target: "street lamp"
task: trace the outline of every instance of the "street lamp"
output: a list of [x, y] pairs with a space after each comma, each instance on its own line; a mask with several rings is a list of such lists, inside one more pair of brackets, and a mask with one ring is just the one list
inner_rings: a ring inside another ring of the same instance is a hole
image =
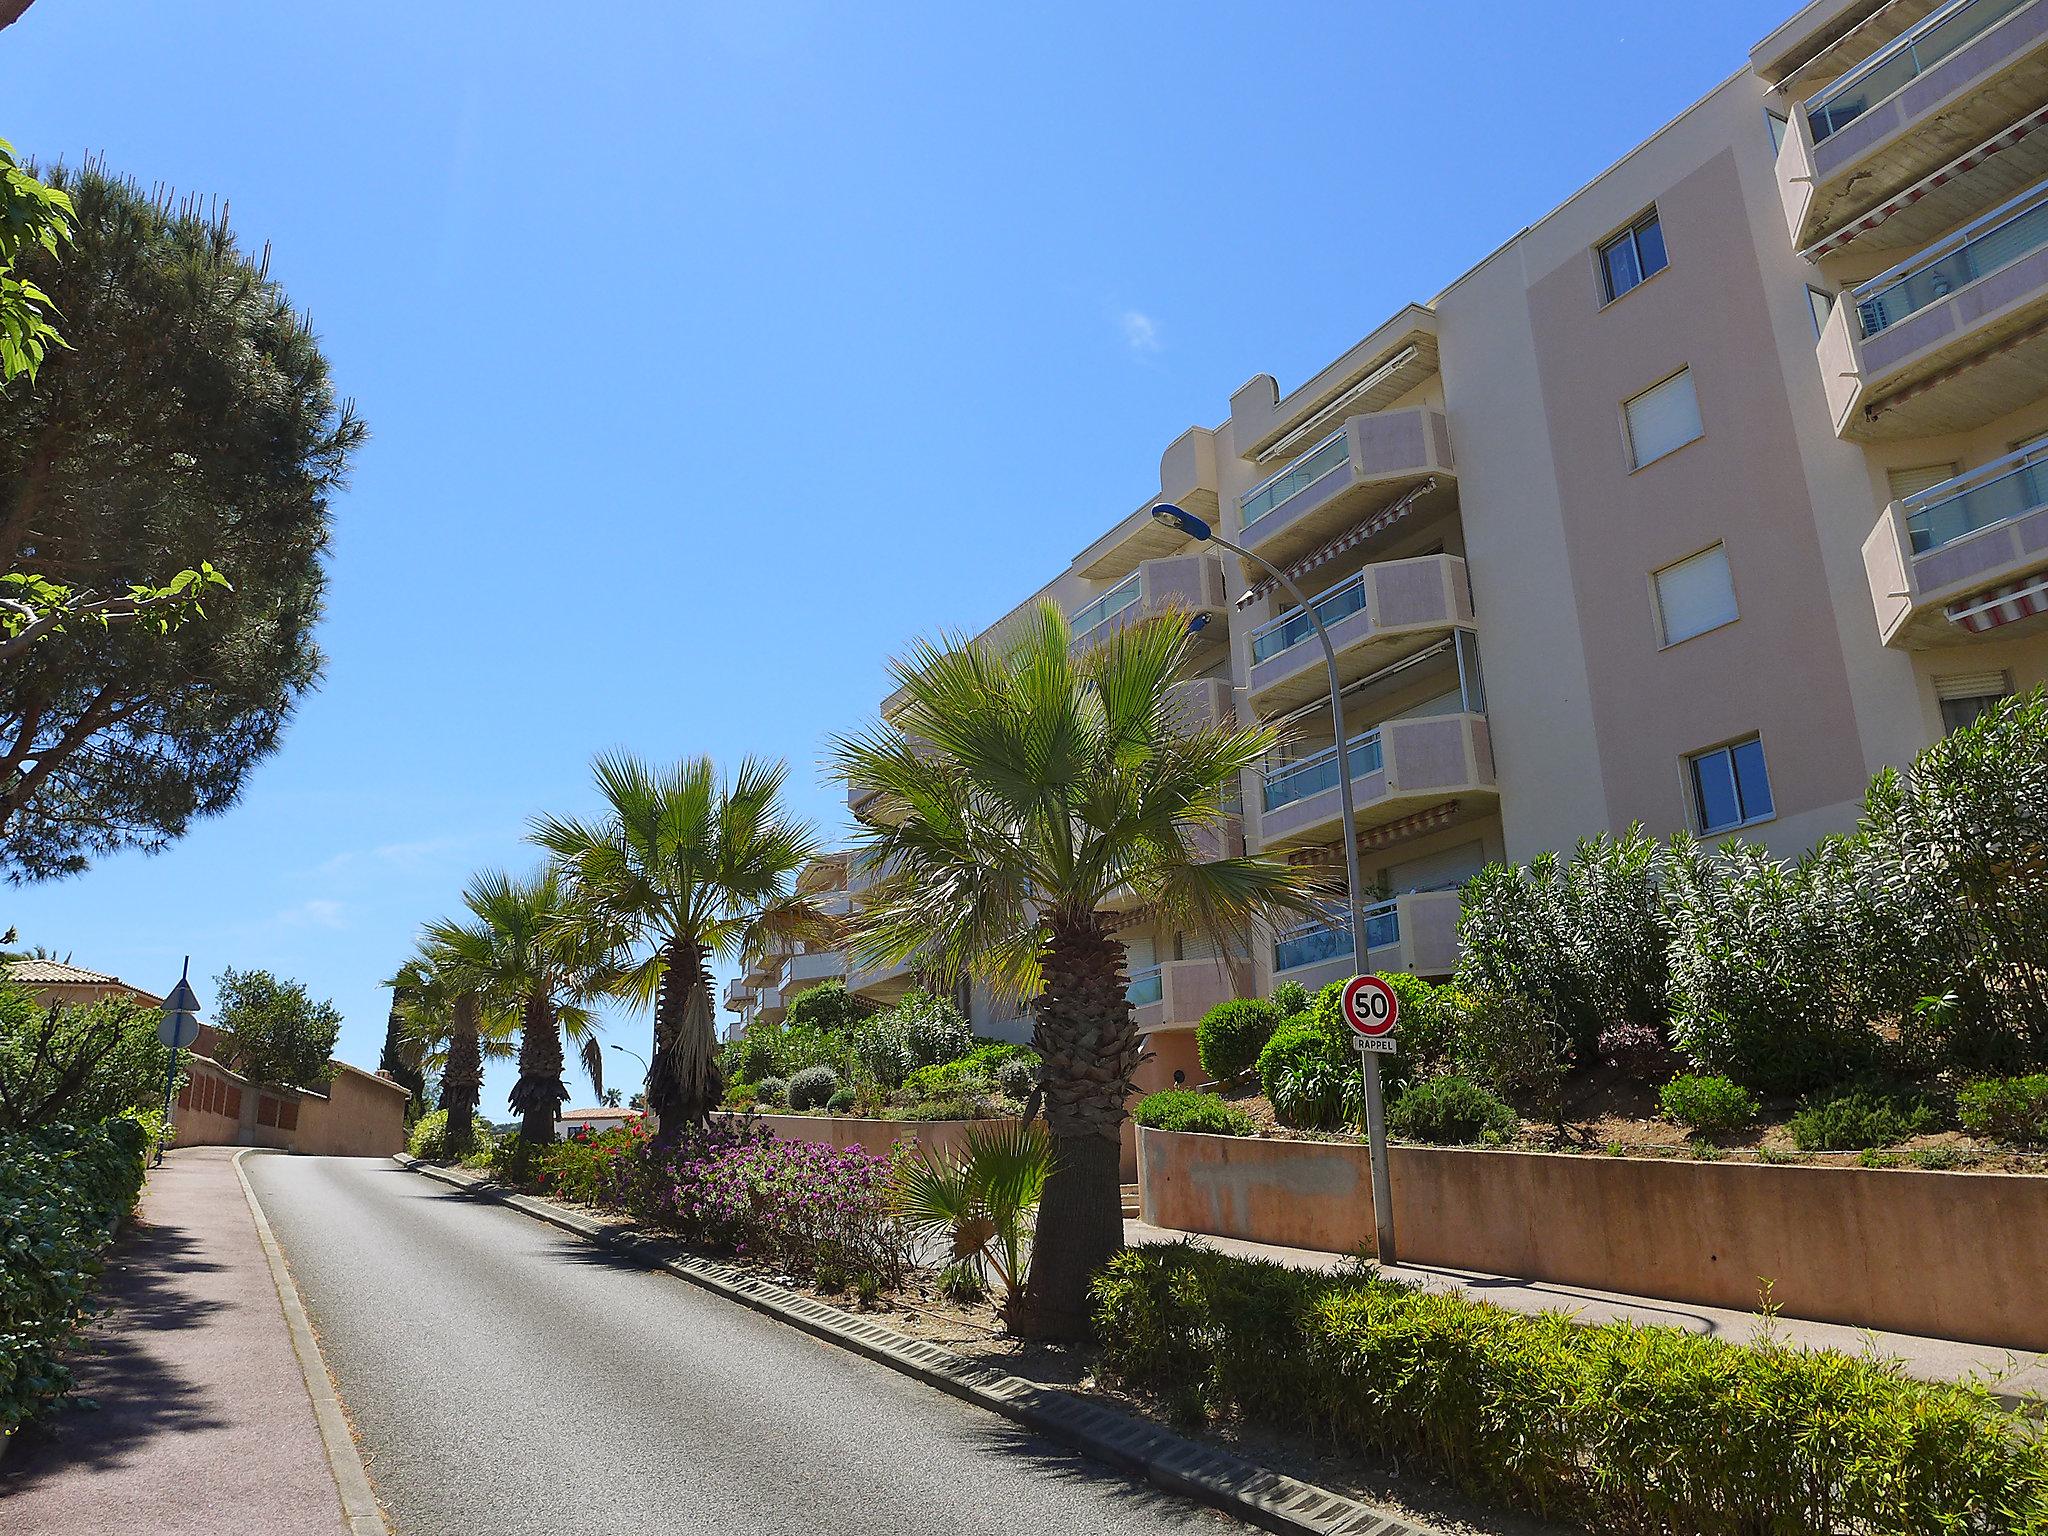
[[[1151, 517], [1199, 542], [1213, 543], [1265, 571], [1309, 618], [1325, 655], [1336, 747], [1354, 974], [1367, 975], [1367, 944], [1350, 766], [1350, 745], [1344, 721], [1340, 679], [1334, 646], [1315, 607], [1286, 573], [1264, 558], [1218, 535], [1207, 522], [1169, 503], [1154, 505]], [[1397, 1263], [1380, 1068], [1377, 1054], [1363, 1052], [1369, 1158], [1374, 1198], [1377, 1257], [1383, 1266]]]

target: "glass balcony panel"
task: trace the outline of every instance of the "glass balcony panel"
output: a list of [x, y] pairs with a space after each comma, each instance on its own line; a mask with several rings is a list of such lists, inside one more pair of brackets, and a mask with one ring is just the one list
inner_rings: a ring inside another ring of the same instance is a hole
[[1301, 490], [1340, 467], [1348, 460], [1349, 446], [1345, 433], [1341, 429], [1308, 452], [1286, 470], [1262, 483], [1241, 499], [1242, 527], [1247, 530], [1267, 514]]
[[[1254, 633], [1251, 643], [1252, 661], [1261, 662], [1304, 642], [1314, 634], [1314, 623], [1307, 610], [1297, 608], [1289, 611]], [[1312, 601], [1311, 606], [1326, 628], [1367, 607], [1364, 581], [1362, 572]]]
[[2030, 0], [1960, 0], [1917, 25], [1861, 68], [1821, 93], [1808, 107], [1808, 120], [1814, 143], [1822, 142], [2026, 4]]
[[[1266, 772], [1263, 783], [1263, 807], [1269, 811], [1336, 787], [1338, 782], [1337, 750], [1331, 748], [1299, 763], [1285, 765]], [[1351, 778], [1355, 779], [1376, 771], [1381, 767], [1383, 756], [1377, 728], [1352, 738], [1349, 753]]]
[[1141, 592], [1141, 580], [1139, 574], [1135, 574], [1073, 614], [1070, 623], [1075, 641], [1084, 641], [1098, 629], [1139, 599]]
[[1915, 269], [1855, 294], [1856, 309], [1864, 338], [1872, 337], [1916, 312], [1942, 300], [1961, 287], [1997, 271], [2048, 244], [2048, 186], [2027, 194], [2032, 201]]
[[1163, 969], [1156, 965], [1132, 974], [1127, 989], [1127, 999], [1132, 1007], [1141, 1007], [1163, 1001]]
[[1929, 553], [1981, 529], [2048, 504], [2048, 459], [2029, 459], [1992, 477], [1926, 503], [1915, 498], [1907, 503], [1906, 522], [1914, 555]]
[[[1348, 956], [1351, 951], [1350, 915], [1348, 909], [1340, 907], [1331, 910], [1330, 925], [1307, 924], [1279, 935], [1274, 948], [1274, 971], [1281, 972]], [[1397, 944], [1400, 937], [1399, 915], [1395, 902], [1386, 901], [1367, 908], [1365, 915], [1366, 942], [1369, 950]]]

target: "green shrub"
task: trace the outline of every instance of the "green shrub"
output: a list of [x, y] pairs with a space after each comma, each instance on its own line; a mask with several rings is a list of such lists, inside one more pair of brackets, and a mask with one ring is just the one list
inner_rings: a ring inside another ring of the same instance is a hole
[[1336, 1444], [1438, 1476], [1475, 1496], [1598, 1533], [1742, 1536], [1763, 1532], [2039, 1532], [2048, 1529], [2048, 1446], [1978, 1384], [1927, 1384], [1907, 1378], [1894, 1361], [1778, 1346], [1741, 1347], [1666, 1326], [1576, 1324], [1558, 1313], [1529, 1316], [1367, 1275], [1298, 1271], [1183, 1244], [1124, 1249], [1093, 1283], [1103, 1373], [1163, 1402], [1192, 1400], [1285, 1435]]
[[1034, 1052], [1029, 1059], [1019, 1058], [1008, 1060], [998, 1065], [995, 1071], [996, 1086], [1007, 1096], [1020, 1102], [1027, 1101], [1039, 1082], [1040, 1061]]
[[1285, 981], [1276, 986], [1270, 1000], [1283, 1021], [1309, 1009], [1312, 1000], [1311, 995], [1304, 985], [1296, 981]]
[[1973, 1136], [2007, 1142], [2022, 1147], [2037, 1148], [2048, 1147], [2048, 1075], [2039, 1074], [2017, 1078], [1989, 1079], [1966, 1085], [1957, 1095], [1958, 1111], [1962, 1126]]
[[840, 1076], [832, 1067], [822, 1064], [805, 1068], [792, 1076], [786, 1085], [786, 1102], [793, 1112], [807, 1112], [824, 1106], [843, 1086]]
[[1427, 1078], [1405, 1089], [1388, 1110], [1388, 1127], [1393, 1133], [1411, 1140], [1440, 1145], [1502, 1144], [1513, 1139], [1521, 1125], [1513, 1109], [1478, 1084], [1455, 1073]]
[[1556, 1119], [1561, 1112], [1560, 1096], [1567, 1065], [1567, 1048], [1557, 1029], [1538, 1004], [1512, 994], [1495, 992], [1464, 995], [1455, 1013], [1450, 1056], [1457, 1069], [1508, 1102], [1541, 1117]]
[[1754, 1123], [1760, 1108], [1753, 1094], [1725, 1077], [1681, 1074], [1664, 1085], [1659, 1094], [1660, 1111], [1670, 1121], [1706, 1136], [1730, 1134]]
[[1212, 1094], [1180, 1089], [1171, 1089], [1152, 1093], [1140, 1099], [1132, 1109], [1132, 1118], [1140, 1125], [1168, 1131], [1196, 1132], [1229, 1136], [1249, 1136], [1257, 1133], [1253, 1121], [1242, 1109]]
[[774, 1108], [787, 1107], [787, 1080], [772, 1076], [760, 1080], [756, 1085], [758, 1103], [765, 1107]]
[[1860, 1087], [1803, 1105], [1791, 1118], [1790, 1129], [1797, 1147], [1803, 1151], [1845, 1151], [1889, 1146], [1935, 1128], [1939, 1119], [1927, 1104], [1870, 1087]]
[[[1461, 996], [1455, 988], [1439, 988], [1407, 972], [1376, 973], [1394, 992], [1399, 1005], [1396, 1029], [1398, 1052], [1382, 1058], [1382, 1080], [1392, 1088], [1447, 1060], [1452, 1049]], [[1351, 1032], [1342, 1017], [1342, 983], [1333, 983], [1320, 990], [1311, 1007], [1319, 1023], [1341, 1040]]]
[[981, 1063], [963, 1058], [919, 1068], [905, 1078], [901, 1092], [908, 1098], [924, 1099], [994, 1092], [993, 1070]]
[[[428, 1161], [445, 1161], [451, 1156], [446, 1145], [447, 1111], [437, 1110], [423, 1116], [413, 1125], [408, 1138], [408, 1150], [412, 1156]], [[491, 1124], [479, 1114], [472, 1119], [472, 1156], [488, 1156], [492, 1148], [493, 1134]]]
[[171, 1054], [157, 1039], [161, 1011], [125, 997], [108, 997], [89, 1004], [47, 1009], [26, 989], [0, 976], [0, 1125], [21, 1127], [60, 1121], [84, 1126], [129, 1112], [162, 1111]]
[[132, 1208], [141, 1186], [150, 1143], [142, 1124], [122, 1116], [86, 1126], [51, 1124], [0, 1136], [0, 1308], [0, 1437], [6, 1437], [70, 1386], [71, 1376], [61, 1354], [81, 1325], [115, 1227]]
[[985, 1101], [963, 1095], [947, 1097], [924, 1099], [892, 1109], [888, 1118], [906, 1121], [925, 1122], [989, 1119], [989, 1108]]
[[728, 1084], [722, 1099], [722, 1107], [736, 1113], [745, 1113], [754, 1109], [759, 1097], [757, 1084], [744, 1082]]
[[841, 1087], [832, 1094], [826, 1105], [827, 1110], [836, 1114], [848, 1112], [854, 1107], [857, 1095], [853, 1087]]
[[1208, 1011], [1197, 1024], [1196, 1037], [1201, 1068], [1212, 1080], [1229, 1083], [1256, 1066], [1260, 1053], [1285, 1016], [1275, 1003], [1252, 999], [1237, 999], [1220, 1003]]
[[1257, 1067], [1262, 1089], [1274, 1108], [1275, 1117], [1282, 1125], [1304, 1129], [1329, 1129], [1360, 1116], [1364, 1084], [1353, 1048], [1312, 1018], [1299, 1017], [1277, 1029], [1258, 1056]]
[[798, 993], [786, 1005], [784, 1025], [815, 1029], [828, 1034], [859, 1024], [872, 1010], [848, 991], [843, 981], [829, 980]]

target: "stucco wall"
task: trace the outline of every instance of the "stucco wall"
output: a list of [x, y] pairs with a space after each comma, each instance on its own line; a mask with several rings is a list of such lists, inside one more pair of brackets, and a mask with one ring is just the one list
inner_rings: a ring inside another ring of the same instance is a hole
[[[1404, 1260], [1725, 1307], [1755, 1308], [1763, 1280], [1772, 1282], [1774, 1302], [1790, 1316], [2023, 1349], [2048, 1349], [2048, 1308], [2040, 1300], [2039, 1277], [2048, 1271], [2048, 1177], [1654, 1160], [1395, 1146], [1390, 1163], [1400, 1255]], [[1349, 1252], [1374, 1235], [1365, 1149], [1356, 1145], [1231, 1138], [1142, 1130], [1140, 1182], [1143, 1218], [1155, 1225], [1333, 1252]]]
[[[913, 1122], [872, 1120], [837, 1116], [762, 1115], [754, 1117], [780, 1139], [820, 1142], [837, 1147], [859, 1146], [878, 1156], [886, 1156], [898, 1142], [914, 1142], [922, 1148], [957, 1152], [964, 1144], [967, 1131], [974, 1125], [993, 1126], [1008, 1123], [1002, 1120]], [[1135, 1125], [1126, 1119], [1123, 1127], [1121, 1176], [1127, 1183], [1137, 1178]]]
[[292, 1149], [306, 1154], [336, 1156], [387, 1156], [404, 1149], [407, 1140], [403, 1115], [408, 1093], [399, 1084], [339, 1064], [323, 1098], [305, 1094], [300, 1104], [300, 1125]]
[[311, 1155], [386, 1156], [404, 1149], [406, 1090], [394, 1082], [337, 1062], [325, 1094], [290, 1089], [262, 1088], [202, 1055], [186, 1056], [187, 1086], [178, 1093], [172, 1145], [234, 1145], [268, 1147]]

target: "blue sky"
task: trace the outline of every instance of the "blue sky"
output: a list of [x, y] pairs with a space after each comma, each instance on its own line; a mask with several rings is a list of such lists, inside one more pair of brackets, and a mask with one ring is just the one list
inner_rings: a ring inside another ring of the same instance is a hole
[[[325, 681], [233, 809], [157, 857], [121, 856], [72, 881], [6, 892], [4, 918], [32, 942], [162, 991], [188, 951], [199, 979], [232, 964], [294, 975], [345, 1010], [341, 1055], [374, 1066], [387, 1006], [378, 984], [481, 864], [528, 865], [527, 816], [590, 807], [587, 762], [596, 750], [788, 758], [796, 808], [831, 832], [843, 801], [817, 768], [822, 740], [873, 712], [887, 657], [920, 631], [992, 621], [1155, 488], [1158, 454], [1185, 426], [1222, 420], [1231, 391], [1259, 371], [1292, 386], [1409, 300], [1424, 300], [1738, 68], [1791, 0], [1674, 7], [1587, 0], [1522, 3], [963, 5], [390, 3], [153, 5], [41, 0], [0, 39], [0, 135], [44, 160], [102, 153], [113, 170], [230, 200], [235, 223], [313, 319], [373, 435], [335, 509]], [[608, 1037], [645, 1052], [646, 1019], [618, 1016]], [[501, 1118], [512, 1072], [493, 1071], [484, 1111]]]

